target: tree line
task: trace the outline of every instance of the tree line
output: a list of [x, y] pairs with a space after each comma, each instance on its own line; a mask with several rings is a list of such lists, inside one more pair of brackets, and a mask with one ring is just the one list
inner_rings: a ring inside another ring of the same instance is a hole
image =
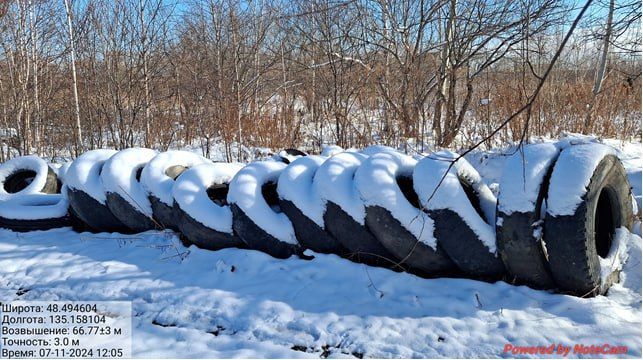
[[[639, 136], [641, 129], [641, 77], [640, 0], [602, 0], [580, 3], [556, 0], [185, 0], [12, 0], [0, 2], [0, 161], [17, 154], [36, 153], [47, 156], [75, 155], [92, 148], [142, 146], [160, 149], [198, 145], [206, 156], [217, 146], [228, 161], [249, 159], [248, 149], [296, 147], [315, 152], [331, 142], [346, 147], [378, 143], [397, 146], [403, 144], [415, 151], [446, 147], [465, 147], [483, 140], [488, 147], [533, 136], [555, 136], [564, 130], [626, 139]], [[591, 5], [553, 66], [549, 66], [581, 5]], [[529, 108], [499, 130], [501, 124], [529, 100]], [[538, 97], [529, 98], [537, 87]]]

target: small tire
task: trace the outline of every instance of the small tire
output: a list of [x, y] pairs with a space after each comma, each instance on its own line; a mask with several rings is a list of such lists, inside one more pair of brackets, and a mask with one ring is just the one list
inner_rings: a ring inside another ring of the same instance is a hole
[[57, 179], [56, 172], [42, 159], [34, 155], [17, 157], [0, 164], [0, 200], [8, 200], [15, 197], [27, 194], [35, 194], [39, 193], [52, 194], [59, 192], [59, 185]]
[[549, 200], [545, 223], [545, 232], [544, 239], [554, 280], [562, 291], [581, 297], [605, 294], [614, 281], [618, 281], [618, 269], [601, 269], [601, 262], [619, 251], [617, 242], [613, 241], [617, 229], [624, 227], [630, 228], [633, 220], [630, 185], [625, 171], [620, 161], [608, 146], [593, 144], [583, 144], [568, 147], [562, 151], [552, 173], [548, 193]]

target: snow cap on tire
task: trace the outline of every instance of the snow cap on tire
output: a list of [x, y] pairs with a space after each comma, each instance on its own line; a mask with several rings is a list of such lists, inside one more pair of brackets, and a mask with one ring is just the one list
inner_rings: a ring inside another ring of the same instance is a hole
[[175, 200], [179, 207], [195, 220], [207, 227], [220, 232], [231, 234], [233, 233], [232, 224], [232, 213], [229, 206], [222, 206], [217, 204], [210, 199], [207, 192], [208, 188], [216, 184], [228, 184], [232, 179], [244, 165], [239, 163], [203, 163], [195, 166], [187, 170], [180, 175], [175, 182], [172, 189], [172, 193]]
[[262, 161], [250, 163], [237, 173], [230, 183], [227, 199], [229, 203], [237, 206], [261, 229], [278, 240], [288, 244], [296, 245], [298, 244], [292, 224], [285, 214], [275, 212], [265, 200], [262, 193], [262, 186], [270, 182], [277, 183], [280, 174], [287, 166], [285, 163], [273, 161]]
[[210, 163], [211, 161], [195, 153], [187, 151], [176, 151], [172, 150], [161, 153], [152, 158], [143, 169], [141, 176], [140, 183], [147, 193], [155, 197], [168, 206], [172, 208], [173, 204], [172, 188], [175, 180], [166, 173], [170, 168], [177, 166], [188, 168], [205, 163]]
[[328, 158], [321, 156], [310, 155], [312, 156], [301, 157], [292, 162], [283, 171], [279, 177], [277, 191], [281, 199], [291, 201], [295, 206], [301, 210], [304, 215], [316, 223], [319, 227], [324, 228], [324, 224], [323, 215], [325, 210], [324, 203], [317, 192], [317, 190], [313, 185], [313, 179], [319, 167]]
[[105, 191], [100, 174], [105, 162], [118, 151], [107, 149], [98, 149], [85, 152], [73, 161], [65, 175], [65, 185], [70, 189], [83, 191], [101, 204], [105, 205], [106, 199]]
[[433, 221], [427, 214], [411, 204], [402, 191], [397, 181], [397, 177], [404, 176], [411, 177], [417, 161], [411, 157], [395, 152], [380, 152], [366, 159], [358, 169], [355, 175], [355, 184], [363, 201], [366, 206], [379, 206], [390, 211], [392, 216], [400, 222], [402, 226], [410, 232], [420, 241], [435, 250], [438, 243], [433, 235], [434, 227]]
[[0, 218], [18, 220], [35, 220], [61, 218], [67, 216], [69, 204], [66, 198], [61, 194], [48, 194], [34, 193], [32, 194], [23, 194], [17, 197], [14, 197], [7, 201], [2, 203], [0, 207]]
[[[418, 162], [413, 173], [414, 188], [423, 207], [428, 210], [437, 210], [448, 209], [458, 214], [488, 249], [492, 253], [496, 253], [496, 246], [495, 231], [492, 225], [495, 221], [495, 198], [492, 193], [481, 180], [479, 174], [464, 158], [460, 158], [453, 166], [449, 167], [459, 155], [449, 151], [441, 151], [432, 154]], [[466, 178], [473, 184], [478, 184], [478, 188], [473, 187], [479, 197], [481, 210], [486, 218], [481, 217], [469, 200], [460, 182], [461, 177]]]
[[101, 176], [104, 188], [106, 192], [115, 193], [119, 195], [131, 205], [135, 209], [141, 213], [150, 217], [152, 216], [152, 208], [146, 192], [142, 187], [137, 176], [137, 172], [158, 154], [155, 150], [143, 148], [129, 148], [120, 151], [113, 155], [105, 162]]

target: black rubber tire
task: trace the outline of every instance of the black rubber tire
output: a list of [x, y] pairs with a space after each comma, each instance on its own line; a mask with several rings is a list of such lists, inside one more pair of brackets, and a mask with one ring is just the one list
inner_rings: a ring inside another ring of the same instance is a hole
[[543, 248], [542, 242], [535, 239], [533, 235], [534, 229], [532, 225], [540, 220], [539, 215], [534, 212], [515, 212], [509, 215], [499, 212], [498, 217], [502, 219], [502, 224], [496, 228], [498, 250], [507, 271], [507, 281], [513, 284], [526, 285], [535, 289], [551, 289], [556, 287]]
[[342, 244], [329, 233], [323, 229], [313, 221], [302, 213], [302, 211], [298, 208], [289, 200], [279, 199], [279, 203], [282, 210], [289, 218], [293, 226], [297, 240], [302, 247], [319, 253], [334, 254], [342, 256], [350, 253]]
[[370, 265], [388, 268], [398, 271], [404, 270], [403, 266], [398, 264], [399, 259], [389, 252], [375, 237], [366, 227], [357, 222], [339, 206], [333, 202], [329, 201], [326, 204], [326, 211], [324, 214], [324, 222], [326, 230], [338, 240], [349, 252], [345, 257], [353, 261]]
[[67, 194], [70, 205], [74, 210], [75, 214], [90, 228], [92, 232], [110, 232], [131, 233], [130, 229], [113, 215], [107, 206], [97, 201], [82, 190], [72, 189], [67, 189]]
[[496, 227], [496, 234], [498, 250], [507, 272], [507, 281], [513, 284], [523, 284], [536, 289], [551, 289], [556, 287], [549, 266], [548, 260], [544, 251], [542, 242], [535, 239], [533, 235], [534, 229], [533, 225], [541, 220], [541, 208], [547, 196], [550, 176], [556, 161], [550, 164], [549, 169], [543, 179], [533, 211], [527, 212], [515, 212], [508, 214], [501, 211], [497, 211], [497, 218], [501, 219]]
[[[8, 193], [16, 193], [26, 188], [30, 183], [30, 181], [36, 174], [32, 169], [21, 169], [14, 172], [6, 178], [2, 185]], [[48, 170], [45, 184], [39, 192], [47, 194], [52, 194], [59, 193], [59, 184], [56, 173], [51, 167], [47, 167]]]
[[64, 216], [66, 217], [43, 219], [25, 220], [9, 219], [0, 216], [0, 228], [3, 228], [18, 232], [25, 232], [41, 230], [48, 230], [58, 228], [72, 226], [69, 216]]
[[435, 250], [429, 246], [421, 242], [410, 232], [385, 208], [378, 206], [368, 206], [366, 209], [366, 215], [365, 222], [370, 231], [381, 244], [395, 257], [403, 260], [403, 264], [407, 265], [419, 275], [423, 277], [428, 277], [453, 276], [458, 273], [458, 269], [441, 247], [439, 244]]
[[180, 216], [179, 227], [181, 232], [190, 243], [195, 245], [200, 248], [214, 251], [226, 248], [247, 248], [247, 246], [237, 235], [217, 231], [202, 224], [190, 216], [177, 205], [176, 211], [178, 212]]
[[179, 207], [175, 204], [171, 207], [167, 205], [153, 195], [149, 195], [148, 197], [152, 206], [154, 220], [164, 229], [170, 229], [174, 231], [179, 231], [179, 225], [180, 213], [177, 211]]
[[[606, 282], [602, 284], [599, 257], [609, 252], [613, 246], [612, 237], [616, 229], [622, 226], [630, 228], [632, 223], [631, 191], [625, 170], [616, 156], [607, 154], [599, 163], [594, 170], [589, 184], [580, 204], [573, 215], [553, 216], [547, 213], [545, 220], [545, 240], [550, 266], [554, 280], [562, 291], [578, 296], [594, 296], [605, 293], [614, 281], [618, 281], [619, 273], [614, 273], [609, 276]], [[557, 185], [550, 183], [550, 188]]]
[[230, 205], [233, 215], [233, 228], [235, 233], [247, 244], [250, 249], [258, 250], [266, 253], [276, 258], [285, 259], [295, 255], [300, 255], [304, 250], [298, 245], [291, 244], [281, 241], [269, 234], [258, 226], [247, 216], [243, 210], [234, 203]]
[[501, 279], [505, 272], [504, 266], [499, 256], [490, 253], [488, 249], [460, 216], [454, 211], [447, 209], [431, 210], [427, 213], [434, 221], [435, 228], [434, 233], [439, 245], [444, 249], [451, 259], [466, 275], [476, 279], [492, 281]]
[[118, 193], [106, 192], [106, 204], [113, 215], [117, 218], [131, 230], [134, 232], [143, 232], [157, 228], [156, 223], [149, 217], [139, 211]]

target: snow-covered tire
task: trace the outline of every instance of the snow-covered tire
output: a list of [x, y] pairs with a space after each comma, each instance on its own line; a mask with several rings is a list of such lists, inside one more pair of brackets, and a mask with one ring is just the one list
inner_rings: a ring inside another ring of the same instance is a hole
[[296, 254], [301, 254], [302, 250], [296, 238], [292, 223], [279, 207], [279, 200], [276, 188], [279, 176], [286, 167], [285, 163], [273, 161], [253, 162], [246, 166], [237, 173], [230, 183], [227, 199], [231, 207], [233, 215], [233, 229], [242, 240], [252, 249], [259, 250], [277, 258], [287, 258]]
[[106, 161], [117, 152], [114, 150], [100, 149], [86, 152], [74, 160], [65, 174], [65, 182], [67, 198], [76, 215], [93, 231], [98, 232], [118, 232], [129, 233], [130, 229], [116, 217], [115, 217], [106, 204], [106, 196], [100, 174]]
[[613, 241], [616, 231], [621, 227], [630, 227], [633, 220], [631, 201], [631, 191], [624, 168], [610, 147], [597, 144], [584, 144], [568, 147], [562, 151], [553, 169], [548, 191], [548, 206], [545, 221], [545, 232], [544, 239], [554, 280], [561, 290], [579, 296], [592, 296], [605, 293], [619, 277], [618, 257], [624, 244]]
[[503, 263], [497, 253], [495, 231], [492, 225], [495, 221], [496, 199], [490, 189], [485, 185], [477, 171], [463, 158], [459, 160], [450, 168], [448, 167], [459, 155], [445, 150], [426, 157], [418, 162], [413, 173], [413, 185], [424, 209], [428, 210], [429, 217], [433, 219], [435, 228], [434, 235], [451, 260], [468, 276], [486, 280], [496, 280], [501, 278], [505, 271]]
[[417, 161], [411, 157], [399, 153], [389, 152], [382, 152], [374, 155], [364, 161], [357, 171], [355, 177], [355, 183], [360, 195], [366, 206], [366, 214], [365, 221], [368, 228], [385, 248], [404, 263], [423, 276], [434, 277], [453, 274], [457, 269], [455, 265], [437, 242], [433, 235], [434, 229], [433, 221], [421, 208], [418, 197], [413, 188], [412, 174]]
[[19, 232], [42, 230], [71, 226], [70, 219], [68, 215], [68, 202], [64, 196], [60, 194], [24, 194], [5, 201], [0, 204], [0, 228], [4, 228]]
[[313, 184], [313, 179], [318, 167], [328, 158], [313, 155], [299, 158], [290, 163], [279, 177], [277, 191], [279, 195], [279, 203], [282, 210], [288, 217], [293, 225], [296, 237], [302, 247], [321, 253], [331, 253], [339, 255], [344, 255], [348, 253], [341, 243], [325, 230], [323, 216], [325, 208], [323, 203]]
[[154, 220], [162, 227], [168, 228], [177, 231], [179, 230], [178, 220], [180, 217], [175, 208], [172, 190], [175, 180], [181, 173], [191, 167], [205, 163], [211, 163], [211, 161], [197, 154], [186, 151], [167, 151], [157, 155], [146, 164], [141, 174], [140, 183], [146, 192], [151, 205]]
[[325, 211], [323, 215], [325, 229], [345, 247], [350, 252], [345, 256], [351, 260], [377, 266], [387, 267], [399, 270], [398, 259], [383, 246], [367, 228], [365, 222], [366, 212], [364, 204], [354, 184], [354, 175], [360, 165], [368, 158], [366, 155], [354, 152], [345, 152], [335, 155], [324, 162], [318, 169], [314, 177], [314, 185], [325, 206]]
[[172, 191], [176, 207], [180, 215], [179, 229], [189, 242], [201, 248], [215, 250], [232, 247], [245, 247], [245, 243], [234, 234], [232, 226], [232, 212], [227, 202], [227, 196], [229, 183], [234, 176], [243, 166], [242, 164], [228, 163], [209, 163], [197, 165], [183, 172], [174, 183]]
[[0, 201], [27, 194], [33, 194], [42, 193], [53, 194], [59, 192], [59, 186], [55, 171], [42, 159], [34, 155], [15, 157], [0, 165]]
[[106, 195], [106, 205], [115, 216], [130, 229], [135, 232], [142, 232], [156, 228], [153, 218], [152, 207], [146, 192], [140, 184], [140, 179], [143, 168], [149, 161], [157, 155], [156, 151], [143, 148], [130, 148], [119, 151], [105, 162], [101, 176]]
[[544, 214], [541, 210], [545, 208], [549, 180], [553, 166], [559, 153], [558, 148], [552, 143], [525, 145], [521, 151], [515, 153], [507, 160], [500, 180], [497, 213], [496, 230], [498, 250], [507, 271], [507, 280], [512, 283], [523, 284], [539, 289], [551, 289], [555, 286], [543, 248], [542, 237], [542, 226]]
[[288, 149], [281, 150], [277, 155], [277, 160], [282, 162], [286, 164], [289, 164], [299, 158], [307, 156], [308, 154], [300, 150], [292, 148], [288, 148]]

